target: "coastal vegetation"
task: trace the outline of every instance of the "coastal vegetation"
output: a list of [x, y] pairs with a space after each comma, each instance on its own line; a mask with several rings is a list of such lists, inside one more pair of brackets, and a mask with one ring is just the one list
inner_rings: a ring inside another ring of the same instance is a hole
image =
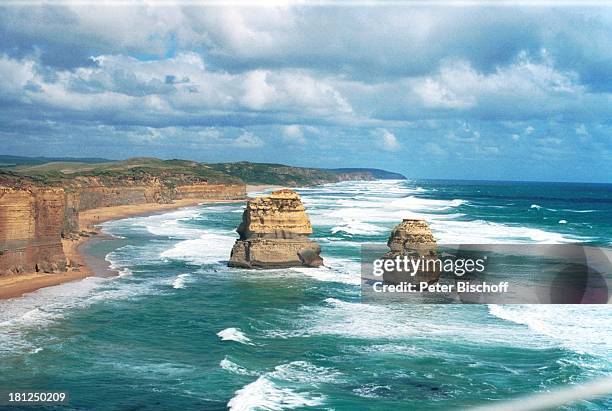
[[286, 185], [291, 186], [304, 186], [351, 180], [404, 179], [403, 175], [376, 169], [325, 169], [298, 167], [279, 164], [243, 162], [211, 164], [179, 159], [163, 160], [154, 158], [140, 157], [117, 161], [86, 159], [67, 159], [45, 162], [41, 157], [33, 158], [29, 164], [26, 157], [0, 156], [0, 182], [17, 184], [25, 179], [31, 183], [47, 186], [64, 186], [77, 177], [94, 177], [106, 184], [127, 181], [146, 181], [155, 177], [168, 187], [184, 184], [205, 182], [219, 184], [233, 183]]

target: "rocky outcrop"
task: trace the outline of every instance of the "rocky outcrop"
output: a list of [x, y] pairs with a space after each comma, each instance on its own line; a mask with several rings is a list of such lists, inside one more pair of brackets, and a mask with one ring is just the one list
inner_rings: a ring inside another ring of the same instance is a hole
[[[436, 240], [426, 221], [414, 219], [404, 219], [401, 223], [394, 228], [388, 240], [387, 245], [390, 249], [383, 257], [383, 259], [394, 259], [405, 256], [413, 259], [432, 260], [437, 258], [437, 245]], [[415, 282], [426, 281], [430, 283], [436, 282], [439, 278], [440, 273], [433, 270], [419, 270], [413, 277], [404, 272], [389, 271], [384, 273], [383, 278], [385, 282], [397, 284], [404, 281]]]
[[32, 187], [25, 189], [19, 189], [0, 186], [0, 275], [7, 274], [17, 274], [36, 271], [49, 273], [66, 270], [66, 261], [61, 242], [61, 233], [63, 224], [65, 205], [64, 191], [60, 188], [46, 188]]
[[316, 267], [323, 264], [320, 254], [320, 248], [318, 244], [307, 237], [312, 233], [312, 228], [304, 207], [298, 194], [291, 190], [283, 189], [272, 193], [271, 195], [249, 200], [243, 215], [242, 221], [237, 230], [240, 237], [236, 242], [231, 252], [229, 266], [247, 268], [276, 268], [298, 266]]
[[404, 219], [401, 223], [394, 228], [388, 240], [387, 245], [391, 250], [392, 253], [398, 253], [401, 255], [408, 255], [415, 252], [429, 253], [431, 251], [435, 251], [437, 243], [434, 236], [425, 220], [409, 219]]

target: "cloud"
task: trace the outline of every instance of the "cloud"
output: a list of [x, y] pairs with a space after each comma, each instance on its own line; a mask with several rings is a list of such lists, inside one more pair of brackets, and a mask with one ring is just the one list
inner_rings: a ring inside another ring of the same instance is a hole
[[391, 132], [385, 129], [381, 129], [377, 131], [380, 141], [380, 146], [383, 150], [390, 151], [398, 151], [401, 147], [395, 135]]
[[233, 142], [233, 146], [240, 148], [259, 148], [264, 146], [264, 141], [260, 138], [250, 132], [245, 131], [236, 138]]
[[284, 140], [288, 142], [302, 145], [306, 144], [306, 140], [303, 131], [299, 125], [289, 125], [282, 127], [282, 132]]
[[496, 155], [500, 154], [500, 150], [499, 147], [493, 146], [487, 146], [479, 147], [481, 146], [476, 146], [475, 148], [477, 153], [487, 155], [485, 156], [492, 155]]
[[499, 67], [490, 73], [479, 72], [468, 61], [445, 61], [437, 73], [420, 78], [413, 79], [406, 83], [408, 93], [413, 92], [424, 108], [440, 112], [466, 112], [473, 116], [500, 119], [504, 118], [511, 119], [549, 116], [553, 113], [566, 112], [573, 116], [589, 114], [576, 103], [577, 98], [584, 101], [601, 98], [602, 103], [608, 96], [598, 97], [590, 93], [588, 89], [580, 83], [576, 73], [559, 71], [552, 61], [534, 62], [523, 53], [511, 65]]
[[47, 108], [61, 110], [64, 114], [73, 111], [97, 121], [106, 116], [128, 123], [139, 121], [167, 125], [174, 125], [197, 121], [197, 115], [203, 117], [233, 116], [240, 122], [255, 114], [264, 112], [280, 121], [288, 116], [313, 117], [320, 119], [332, 119], [339, 115], [351, 115], [351, 106], [329, 80], [312, 76], [307, 73], [295, 71], [284, 71], [274, 72], [258, 70], [237, 74], [232, 74], [207, 68], [201, 56], [192, 52], [185, 52], [168, 59], [142, 61], [131, 57], [116, 55], [104, 55], [93, 58], [95, 66], [68, 70], [52, 71], [48, 78], [40, 74], [44, 69], [37, 61], [26, 58], [18, 61], [7, 56], [0, 56], [0, 73], [12, 81], [2, 86], [3, 98], [9, 98], [26, 106]]
[[589, 133], [585, 125], [586, 124], [579, 124], [578, 126], [577, 124], [575, 131], [577, 135], [582, 136], [588, 136], [589, 134]]
[[[248, 152], [249, 158], [275, 162], [278, 158], [323, 165], [330, 158], [339, 166], [377, 163], [381, 166], [413, 167], [383, 152], [378, 160], [370, 155], [373, 145], [390, 153], [402, 148], [396, 136], [410, 135], [412, 144], [433, 155], [446, 156], [447, 151], [466, 163], [459, 169], [448, 163], [444, 169], [457, 176], [471, 169], [486, 171], [480, 158], [496, 154], [496, 166], [517, 176], [520, 159], [548, 150], [540, 140], [552, 136], [563, 141], [562, 145], [550, 140], [559, 159], [573, 156], [582, 164], [596, 164], [611, 153], [609, 120], [612, 114], [612, 49], [608, 40], [612, 35], [612, 18], [606, 7], [457, 7], [388, 5], [384, 7], [315, 7], [289, 4], [269, 7], [204, 7], [187, 4], [157, 6], [145, 2], [122, 7], [37, 4], [0, 6], [0, 98], [0, 135], [4, 150], [17, 152], [85, 150], [104, 151], [120, 157], [133, 151], [153, 155], [232, 155], [232, 147], [267, 148]], [[329, 154], [324, 160], [294, 148], [313, 140]], [[415, 176], [432, 168], [422, 163], [419, 169], [410, 170]], [[550, 174], [562, 173], [558, 163]]]

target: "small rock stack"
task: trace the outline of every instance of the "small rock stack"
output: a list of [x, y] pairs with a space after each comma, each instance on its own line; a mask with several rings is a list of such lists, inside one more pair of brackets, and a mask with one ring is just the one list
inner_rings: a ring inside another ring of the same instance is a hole
[[[437, 243], [426, 221], [414, 219], [404, 219], [401, 223], [394, 228], [387, 243], [390, 251], [384, 254], [383, 259], [393, 259], [406, 256], [415, 259], [421, 259], [425, 260], [437, 258]], [[403, 272], [385, 272], [383, 278], [386, 283], [392, 283], [397, 284], [404, 281], [411, 282], [418, 282], [425, 281], [429, 283], [437, 282], [440, 273], [433, 270], [421, 270], [414, 276], [410, 276]]]
[[307, 237], [312, 233], [312, 228], [304, 207], [298, 194], [292, 190], [285, 189], [274, 192], [270, 195], [256, 198], [248, 201], [241, 223], [237, 229], [240, 238], [236, 241], [232, 249], [229, 263], [229, 267], [254, 268], [278, 268], [298, 266], [315, 267], [322, 265], [323, 261], [320, 256], [320, 248], [318, 244]]

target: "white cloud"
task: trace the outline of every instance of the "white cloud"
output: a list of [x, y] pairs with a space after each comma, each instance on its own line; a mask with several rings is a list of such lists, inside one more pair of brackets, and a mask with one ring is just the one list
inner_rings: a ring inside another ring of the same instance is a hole
[[284, 140], [289, 142], [303, 145], [307, 143], [303, 132], [299, 125], [289, 125], [282, 127], [282, 132]]
[[476, 150], [475, 151], [480, 154], [489, 155], [496, 155], [500, 154], [500, 150], [498, 147], [494, 146], [485, 146], [481, 147], [479, 146], [475, 146]]
[[582, 136], [588, 136], [589, 134], [589, 133], [585, 125], [583, 124], [579, 124], [578, 126], [577, 124], [575, 131], [577, 135]]
[[513, 141], [519, 141], [520, 139], [520, 135], [516, 134], [512, 134], [511, 138], [512, 138]]
[[[572, 72], [559, 71], [550, 60], [533, 62], [523, 54], [510, 65], [499, 67], [492, 73], [480, 73], [469, 61], [455, 60], [445, 60], [437, 73], [418, 78], [409, 79], [406, 84], [409, 93], [413, 93], [424, 108], [429, 109], [462, 111], [478, 109], [483, 112], [497, 111], [505, 115], [525, 112], [543, 114], [551, 110], [565, 109], [574, 105], [576, 96], [587, 93], [585, 87], [578, 83], [577, 75]], [[550, 106], [552, 101], [556, 102], [554, 106]]]
[[380, 142], [382, 150], [391, 151], [396, 151], [401, 147], [395, 135], [391, 132], [385, 129], [379, 129], [378, 132], [380, 136]]
[[241, 148], [258, 148], [264, 146], [264, 141], [260, 138], [250, 132], [245, 131], [233, 141], [233, 146]]
[[55, 71], [52, 81], [35, 73], [42, 68], [37, 61], [30, 59], [17, 60], [6, 57], [0, 58], [0, 72], [7, 81], [0, 89], [3, 94], [10, 95], [26, 104], [39, 104], [64, 110], [90, 112], [94, 117], [97, 111], [114, 112], [125, 115], [133, 112], [140, 116], [153, 115], [155, 121], [188, 117], [198, 114], [222, 115], [233, 114], [240, 115], [253, 111], [267, 111], [272, 116], [307, 116], [332, 119], [340, 115], [348, 115], [353, 111], [346, 98], [336, 89], [331, 81], [306, 72], [257, 70], [234, 74], [208, 69], [200, 55], [192, 52], [185, 52], [168, 59], [144, 61], [120, 55], [104, 55], [93, 58], [97, 66]]
[[5, 55], [0, 55], [0, 78], [3, 78], [0, 82], [0, 94], [9, 94], [20, 93], [25, 86], [30, 82], [36, 80], [36, 76], [34, 72], [34, 62], [30, 60], [23, 61], [19, 61], [12, 59]]

